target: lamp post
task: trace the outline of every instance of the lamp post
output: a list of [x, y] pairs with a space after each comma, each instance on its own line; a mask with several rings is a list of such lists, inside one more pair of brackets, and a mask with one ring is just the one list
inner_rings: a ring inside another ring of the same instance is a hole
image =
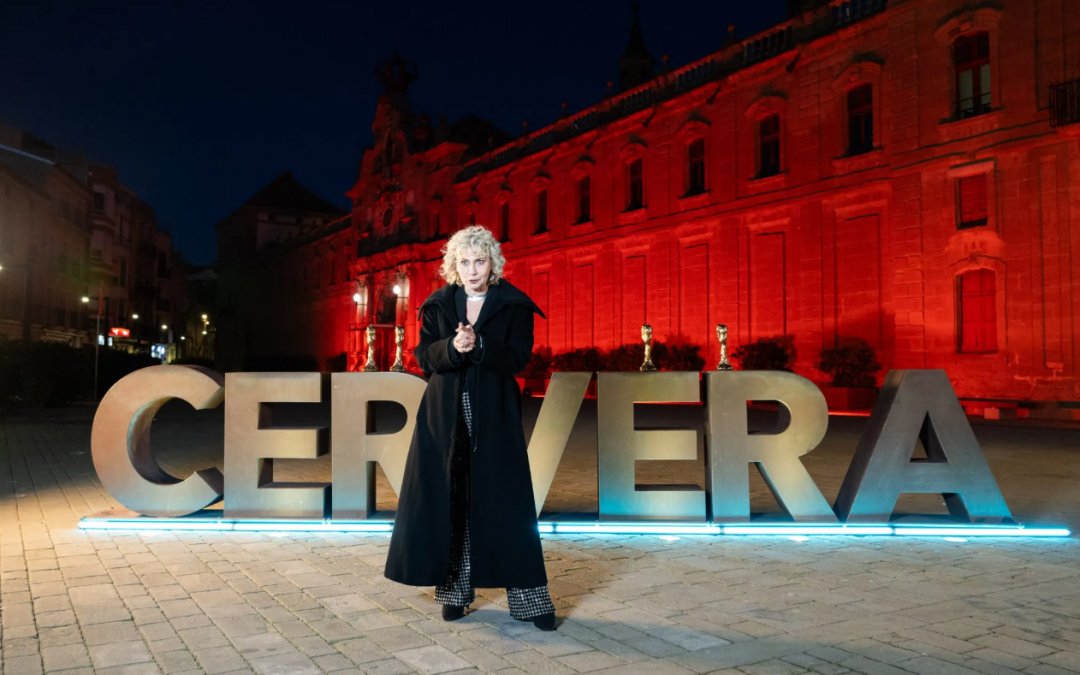
[[[97, 403], [98, 397], [99, 357], [101, 337], [100, 328], [101, 315], [100, 298], [99, 296], [99, 305], [97, 313], [95, 315], [95, 326], [94, 349], [95, 352], [94, 365], [93, 399]], [[90, 299], [87, 295], [81, 298], [82, 303], [89, 304]]]

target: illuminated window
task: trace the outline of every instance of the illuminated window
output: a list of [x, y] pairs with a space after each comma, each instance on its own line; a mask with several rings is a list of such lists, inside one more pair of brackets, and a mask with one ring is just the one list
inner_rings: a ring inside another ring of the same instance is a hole
[[992, 270], [979, 269], [967, 272], [959, 277], [958, 299], [960, 320], [960, 351], [967, 353], [991, 353], [997, 351], [996, 298], [996, 275]]
[[640, 157], [631, 161], [627, 167], [628, 183], [628, 187], [627, 210], [633, 210], [643, 208], [643, 161]]
[[956, 76], [957, 118], [971, 117], [988, 112], [991, 104], [990, 83], [989, 33], [982, 32], [976, 34], [961, 36], [953, 44], [953, 54]]
[[686, 196], [696, 195], [705, 192], [705, 140], [699, 137], [688, 144], [687, 151], [687, 187]]
[[510, 241], [510, 205], [509, 201], [504, 201], [500, 207], [500, 221], [501, 237], [500, 241], [504, 243]]
[[586, 175], [578, 179], [578, 217], [577, 222], [582, 223], [592, 220], [591, 211], [591, 177]]
[[959, 178], [957, 187], [959, 206], [959, 219], [958, 230], [987, 225], [988, 221], [987, 196], [987, 174], [982, 174]]
[[534, 234], [540, 234], [548, 231], [548, 194], [546, 188], [537, 192], [536, 213], [536, 221], [537, 225]]
[[848, 155], [856, 155], [871, 151], [874, 146], [873, 117], [872, 85], [864, 84], [851, 89], [847, 95], [848, 117]]

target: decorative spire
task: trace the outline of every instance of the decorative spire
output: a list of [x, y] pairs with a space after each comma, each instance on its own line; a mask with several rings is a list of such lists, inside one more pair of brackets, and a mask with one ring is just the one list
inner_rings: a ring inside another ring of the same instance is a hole
[[640, 3], [634, 1], [631, 5], [632, 13], [632, 23], [630, 39], [623, 56], [619, 59], [620, 79], [620, 90], [624, 91], [638, 86], [653, 78], [653, 70], [654, 60], [648, 50], [639, 21], [639, 9]]
[[394, 97], [402, 97], [407, 94], [409, 85], [417, 80], [417, 68], [415, 63], [402, 58], [395, 48], [394, 56], [383, 60], [376, 66], [375, 76], [383, 85], [385, 94]]

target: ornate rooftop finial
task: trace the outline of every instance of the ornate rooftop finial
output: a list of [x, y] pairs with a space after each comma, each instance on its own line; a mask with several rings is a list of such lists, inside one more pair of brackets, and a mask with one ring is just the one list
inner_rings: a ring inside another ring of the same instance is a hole
[[631, 5], [633, 15], [630, 39], [623, 56], [619, 59], [620, 81], [620, 90], [625, 91], [640, 85], [652, 78], [654, 61], [645, 43], [639, 19], [639, 3], [634, 1]]
[[396, 49], [393, 57], [382, 60], [375, 69], [375, 76], [383, 85], [385, 94], [392, 96], [403, 96], [407, 94], [409, 85], [417, 80], [417, 68], [415, 63], [401, 57]]

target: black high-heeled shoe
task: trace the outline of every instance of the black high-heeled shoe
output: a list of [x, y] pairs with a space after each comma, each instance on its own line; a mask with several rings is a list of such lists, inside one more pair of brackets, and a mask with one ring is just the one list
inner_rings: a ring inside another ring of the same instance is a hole
[[535, 627], [543, 631], [552, 631], [556, 630], [556, 616], [553, 612], [534, 617], [532, 621]]
[[457, 620], [465, 616], [465, 606], [442, 605], [442, 616], [443, 620], [448, 622]]

